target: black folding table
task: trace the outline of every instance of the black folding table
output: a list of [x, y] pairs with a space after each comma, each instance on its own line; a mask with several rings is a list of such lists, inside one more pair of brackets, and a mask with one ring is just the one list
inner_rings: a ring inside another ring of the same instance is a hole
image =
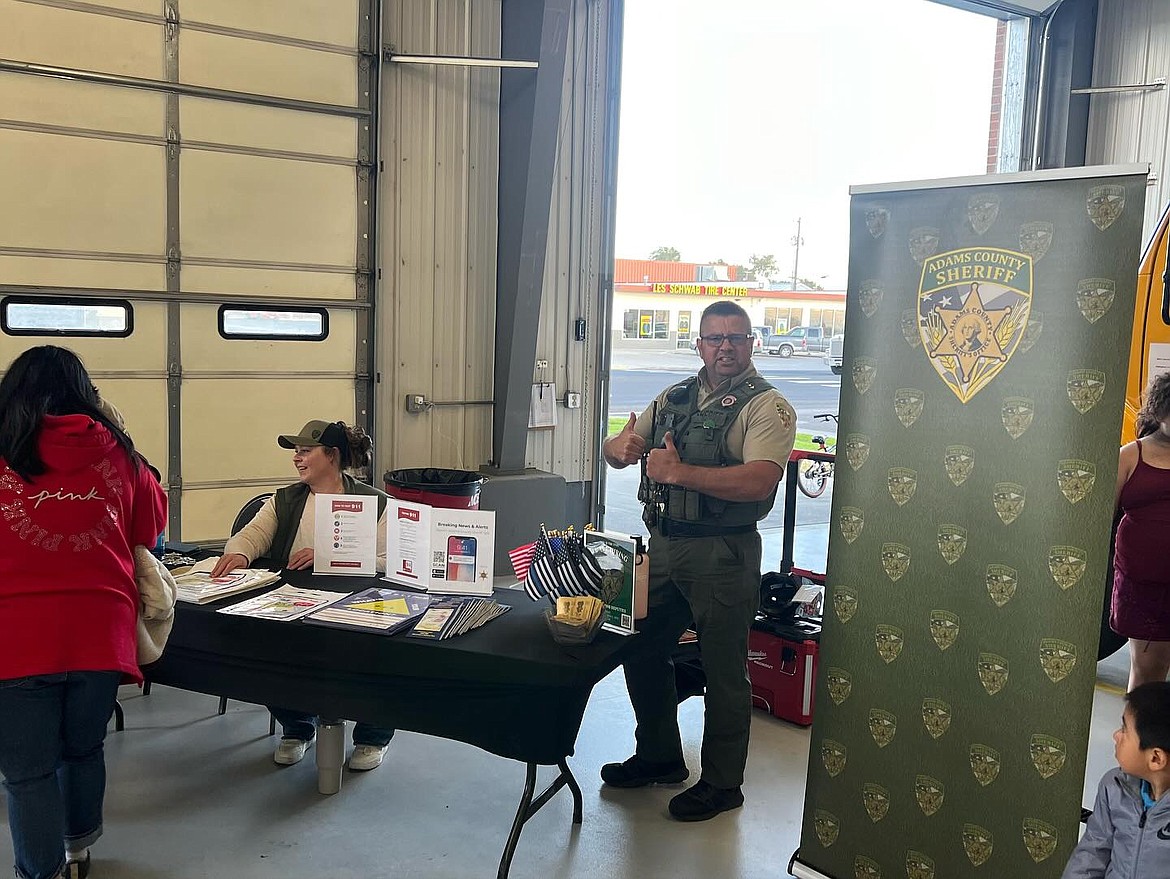
[[[498, 877], [506, 877], [524, 823], [563, 787], [569, 787], [574, 800], [573, 823], [582, 822], [582, 795], [568, 764], [592, 687], [622, 662], [638, 638], [601, 632], [592, 644], [564, 648], [553, 641], [541, 616], [547, 603], [534, 604], [520, 590], [496, 589], [493, 597], [512, 609], [475, 631], [444, 641], [425, 641], [408, 637], [322, 627], [304, 621], [277, 622], [215, 612], [247, 596], [235, 596], [205, 606], [178, 605], [174, 627], [162, 659], [146, 668], [148, 682], [259, 704], [277, 705], [330, 718], [344, 718], [461, 741], [527, 764], [525, 786], [499, 866]], [[284, 577], [294, 585], [348, 593], [375, 585], [370, 578], [311, 575], [289, 571]], [[537, 766], [556, 765], [560, 773], [542, 793], [535, 795]]]

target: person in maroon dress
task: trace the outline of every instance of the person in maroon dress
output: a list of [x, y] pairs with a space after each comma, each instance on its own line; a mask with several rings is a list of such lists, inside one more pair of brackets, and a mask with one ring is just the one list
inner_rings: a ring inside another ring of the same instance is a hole
[[1129, 690], [1149, 681], [1165, 681], [1170, 668], [1170, 568], [1166, 547], [1170, 536], [1170, 373], [1164, 373], [1151, 380], [1137, 422], [1137, 440], [1121, 447], [1116, 492], [1117, 504], [1122, 516], [1116, 532], [1113, 592], [1110, 625], [1116, 633], [1129, 639], [1131, 659]]

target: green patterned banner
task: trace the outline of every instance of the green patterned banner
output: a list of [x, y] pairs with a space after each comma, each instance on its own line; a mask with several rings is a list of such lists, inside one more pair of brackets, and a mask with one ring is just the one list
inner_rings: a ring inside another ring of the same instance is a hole
[[847, 328], [828, 568], [828, 590], [802, 838], [794, 873], [836, 879], [1056, 879], [1077, 840], [1145, 194], [1145, 175], [1131, 166], [991, 177], [899, 188], [853, 190]]

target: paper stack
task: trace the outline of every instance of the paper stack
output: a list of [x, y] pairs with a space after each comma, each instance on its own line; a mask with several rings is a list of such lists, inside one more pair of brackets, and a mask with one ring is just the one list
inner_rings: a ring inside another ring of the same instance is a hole
[[510, 610], [509, 606], [500, 604], [490, 598], [461, 598], [453, 597], [433, 602], [415, 625], [409, 636], [434, 640], [442, 640], [463, 634], [484, 624]]
[[371, 631], [390, 634], [408, 627], [422, 615], [434, 599], [422, 594], [378, 587], [372, 587], [344, 597], [308, 616], [306, 622], [341, 628]]
[[258, 569], [237, 569], [219, 577], [212, 577], [211, 572], [220, 557], [212, 557], [199, 562], [186, 572], [175, 576], [176, 592], [176, 600], [193, 604], [206, 604], [222, 598], [272, 584], [280, 579], [279, 573]]
[[545, 620], [554, 639], [557, 643], [568, 645], [589, 643], [593, 640], [601, 624], [604, 604], [601, 600], [591, 596], [558, 597], [555, 614], [545, 611]]
[[336, 600], [339, 595], [335, 592], [298, 588], [285, 584], [276, 589], [219, 610], [220, 613], [248, 616], [278, 621], [289, 621], [298, 619]]

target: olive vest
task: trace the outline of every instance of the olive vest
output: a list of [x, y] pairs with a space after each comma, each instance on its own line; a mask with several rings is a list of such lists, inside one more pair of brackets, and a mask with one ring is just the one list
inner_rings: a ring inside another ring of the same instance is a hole
[[[280, 489], [275, 493], [274, 500], [277, 526], [268, 555], [272, 565], [282, 568], [287, 565], [292, 544], [298, 529], [310, 491], [307, 484], [299, 482]], [[342, 473], [343, 494], [378, 496], [378, 514], [379, 520], [385, 510], [389, 496], [383, 491], [361, 482], [346, 474]]]
[[[743, 461], [730, 454], [727, 445], [727, 432], [748, 402], [758, 394], [773, 389], [761, 376], [752, 375], [720, 397], [713, 397], [701, 410], [698, 405], [700, 381], [696, 375], [675, 386], [665, 396], [665, 403], [659, 407], [653, 428], [652, 447], [663, 447], [666, 432], [670, 432], [681, 460], [686, 464], [705, 467], [739, 466]], [[700, 523], [706, 530], [723, 528], [742, 530], [764, 518], [774, 505], [777, 490], [761, 501], [728, 501], [679, 486], [658, 486], [660, 496], [666, 496], [659, 518], [679, 523]], [[685, 532], [685, 527], [673, 529], [678, 533]], [[672, 530], [669, 521], [663, 530]]]

